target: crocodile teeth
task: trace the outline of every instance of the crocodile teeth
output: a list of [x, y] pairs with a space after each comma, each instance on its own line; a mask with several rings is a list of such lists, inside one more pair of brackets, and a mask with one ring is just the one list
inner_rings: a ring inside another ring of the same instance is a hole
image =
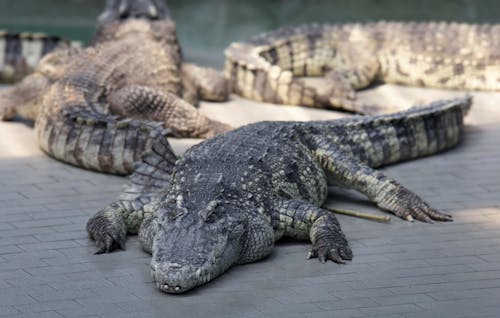
[[179, 291], [181, 289], [180, 286], [176, 286], [175, 289], [175, 291]]

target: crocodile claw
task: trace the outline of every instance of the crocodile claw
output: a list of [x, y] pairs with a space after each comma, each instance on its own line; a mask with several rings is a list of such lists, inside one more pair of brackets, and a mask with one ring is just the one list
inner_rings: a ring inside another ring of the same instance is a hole
[[345, 244], [330, 244], [323, 246], [313, 247], [308, 254], [307, 259], [314, 258], [318, 258], [321, 263], [325, 263], [329, 260], [339, 264], [345, 264], [345, 260], [352, 260], [352, 251], [345, 241]]
[[10, 120], [16, 115], [16, 111], [15, 108], [6, 106], [0, 105], [0, 121], [6, 121]]
[[433, 208], [414, 193], [402, 186], [398, 186], [384, 195], [378, 202], [378, 206], [393, 213], [403, 219], [412, 222], [413, 220], [417, 220], [428, 223], [434, 223], [434, 221], [453, 221], [452, 216], [438, 211]]
[[118, 238], [109, 234], [105, 234], [103, 235], [97, 239], [95, 239], [97, 247], [97, 251], [93, 254], [99, 255], [97, 254], [109, 253], [114, 250], [118, 248], [122, 250], [125, 250], [125, 239], [123, 238]]

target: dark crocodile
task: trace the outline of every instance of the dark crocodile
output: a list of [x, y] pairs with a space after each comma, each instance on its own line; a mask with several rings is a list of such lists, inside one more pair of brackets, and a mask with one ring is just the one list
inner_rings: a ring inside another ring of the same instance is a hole
[[[245, 42], [234, 43], [226, 49], [226, 75], [230, 80], [233, 92], [251, 99], [272, 103], [335, 108], [362, 113], [386, 111], [384, 106], [368, 105], [357, 100], [355, 91], [364, 88], [376, 81], [439, 88], [469, 90], [500, 90], [500, 25], [449, 23], [414, 23], [376, 22], [378, 23], [326, 25], [315, 24], [284, 28], [257, 36]], [[322, 76], [325, 80], [323, 85], [314, 85], [298, 77]]]
[[472, 101], [467, 97], [453, 100], [435, 102], [425, 107], [413, 108], [405, 112], [378, 116], [358, 116], [332, 121], [302, 122], [262, 122], [245, 126], [195, 145], [177, 160], [163, 137], [154, 140], [151, 151], [145, 156], [117, 201], [97, 213], [87, 224], [88, 233], [98, 246], [98, 253], [109, 252], [117, 247], [124, 247], [127, 233], [138, 233], [143, 249], [152, 254], [151, 269], [153, 279], [160, 290], [170, 293], [180, 293], [210, 281], [234, 265], [256, 261], [270, 254], [276, 240], [285, 237], [312, 241], [311, 257], [341, 263], [352, 258], [352, 252], [334, 214], [321, 208], [327, 197], [328, 177], [345, 186], [360, 191], [381, 208], [409, 221], [416, 219], [424, 222], [451, 221], [452, 217], [433, 209], [418, 196], [388, 176], [373, 168], [434, 154], [454, 146], [460, 141], [463, 134], [463, 119]]
[[[85, 168], [112, 173], [127, 174], [133, 171], [133, 165], [150, 146], [152, 137], [162, 133], [170, 133], [177, 137], [190, 137], [207, 138], [232, 128], [227, 125], [210, 119], [203, 115], [193, 106], [199, 97], [209, 100], [226, 100], [228, 93], [226, 81], [222, 75], [213, 70], [182, 62], [181, 52], [177, 39], [175, 25], [163, 0], [108, 0], [104, 13], [99, 18], [96, 33], [90, 47], [83, 49], [57, 50], [43, 58], [37, 67], [36, 72], [0, 94], [0, 118], [9, 119], [18, 114], [35, 120], [35, 131], [41, 148], [56, 159]], [[160, 131], [162, 126], [168, 130]]]
[[19, 80], [32, 73], [43, 56], [57, 49], [66, 49], [70, 47], [81, 47], [82, 43], [75, 41], [70, 41], [58, 36], [47, 35], [42, 33], [19, 33], [0, 31], [0, 82], [14, 82]]

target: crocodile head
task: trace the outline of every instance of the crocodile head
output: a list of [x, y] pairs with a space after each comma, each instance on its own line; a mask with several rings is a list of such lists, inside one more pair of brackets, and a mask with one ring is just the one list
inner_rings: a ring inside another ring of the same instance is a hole
[[239, 205], [214, 200], [204, 204], [197, 208], [195, 204], [184, 205], [182, 196], [180, 195], [163, 205], [160, 215], [159, 227], [153, 242], [151, 268], [151, 273], [156, 285], [161, 291], [169, 293], [181, 293], [208, 282], [221, 274], [233, 265], [237, 263], [243, 246], [247, 225], [247, 218]]
[[169, 18], [170, 14], [166, 4], [163, 0], [108, 0], [104, 11], [99, 18], [99, 23], [106, 23], [114, 21], [120, 21], [132, 18], [143, 18], [151, 20], [159, 20]]

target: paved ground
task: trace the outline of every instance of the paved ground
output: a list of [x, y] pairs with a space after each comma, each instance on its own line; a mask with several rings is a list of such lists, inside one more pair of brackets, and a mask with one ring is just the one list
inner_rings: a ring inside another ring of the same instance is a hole
[[[126, 251], [98, 256], [93, 255], [94, 245], [87, 238], [84, 228], [87, 219], [116, 196], [125, 180], [118, 177], [89, 172], [54, 161], [38, 151], [31, 129], [19, 122], [0, 123], [0, 316], [13, 317], [308, 317], [497, 317], [500, 310], [500, 155], [500, 94], [478, 93], [468, 123], [466, 140], [457, 148], [441, 155], [386, 168], [387, 172], [418, 193], [436, 207], [450, 212], [456, 218], [453, 223], [431, 225], [418, 223], [409, 224], [393, 218], [391, 224], [383, 224], [342, 216], [338, 216], [356, 256], [348, 265], [322, 264], [315, 260], [304, 260], [309, 245], [305, 243], [287, 242], [278, 245], [273, 255], [262, 262], [234, 268], [217, 280], [188, 294], [177, 296], [162, 294], [152, 285], [148, 267], [149, 257], [139, 249], [136, 238], [129, 239]], [[216, 117], [238, 123], [273, 117], [277, 119], [310, 119], [339, 117], [338, 113], [323, 111], [309, 111], [302, 108], [255, 105], [246, 101], [237, 100], [225, 105], [204, 105], [202, 109]], [[363, 97], [395, 103], [428, 99], [453, 93], [384, 86], [363, 94]], [[336, 189], [331, 205], [381, 213], [361, 197]], [[194, 141], [175, 141], [175, 147], [179, 152]]]

